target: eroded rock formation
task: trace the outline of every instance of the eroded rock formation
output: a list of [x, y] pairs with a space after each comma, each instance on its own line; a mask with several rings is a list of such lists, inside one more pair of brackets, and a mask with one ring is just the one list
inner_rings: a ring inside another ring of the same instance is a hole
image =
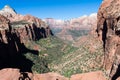
[[120, 0], [104, 0], [102, 4], [99, 9], [97, 17], [98, 17], [97, 28], [98, 36], [101, 37], [102, 41], [103, 39], [103, 46], [105, 51], [104, 58], [104, 64], [103, 62], [104, 67], [107, 71], [107, 74], [110, 76], [111, 80], [115, 80], [120, 76], [119, 71], [120, 65], [119, 67], [120, 63]]
[[40, 38], [44, 38], [52, 34], [52, 33], [49, 27], [40, 19], [36, 17], [29, 15], [24, 16], [16, 13], [16, 11], [9, 6], [7, 5], [1, 10], [0, 11], [0, 27], [1, 35], [4, 36], [3, 39], [6, 44], [7, 42], [5, 36], [7, 35], [4, 35], [6, 30], [10, 31], [12, 33], [16, 33], [19, 37], [22, 43], [23, 42], [30, 40], [39, 40]]
[[[33, 64], [33, 62], [27, 59], [26, 58], [26, 57], [22, 55], [28, 53], [38, 54], [38, 50], [31, 50], [26, 47], [27, 42], [32, 41], [36, 41], [42, 38], [45, 38], [51, 35], [52, 35], [52, 33], [50, 29], [41, 19], [28, 15], [25, 16], [19, 15], [10, 7], [9, 6], [5, 6], [0, 12], [0, 69], [7, 68], [18, 68], [21, 70], [19, 71], [25, 72], [23, 71], [31, 72], [31, 68]], [[24, 62], [24, 66], [23, 64]]]

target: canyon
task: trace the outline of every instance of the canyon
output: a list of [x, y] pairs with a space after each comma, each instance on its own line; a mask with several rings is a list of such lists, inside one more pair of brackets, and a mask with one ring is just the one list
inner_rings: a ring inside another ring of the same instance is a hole
[[[20, 14], [17, 13], [14, 9], [7, 5], [1, 10], [0, 11], [0, 80], [120, 80], [120, 72], [119, 74], [120, 68], [120, 57], [119, 52], [120, 54], [119, 48], [120, 40], [119, 36], [120, 30], [120, 20], [119, 22], [120, 17], [119, 13], [120, 11], [119, 6], [120, 8], [120, 0], [103, 0], [103, 1], [99, 9], [97, 15], [96, 13], [92, 14], [89, 16], [84, 16], [77, 18], [76, 18], [69, 20], [56, 20], [51, 18], [47, 18], [43, 20], [40, 19], [36, 17], [30, 15], [26, 15], [24, 16]], [[74, 30], [75, 32], [81, 30], [87, 30], [88, 33], [85, 35], [74, 37], [75, 36], [71, 34], [70, 35], [69, 30]], [[74, 41], [72, 43], [68, 42], [70, 41]]]
[[[88, 43], [86, 44], [81, 44], [82, 42], [77, 41], [79, 42], [74, 43], [74, 45], [79, 43], [80, 44], [76, 47], [72, 46], [65, 43], [59, 38], [53, 37], [51, 37], [55, 35], [52, 32], [53, 27], [47, 24], [46, 25], [46, 20], [45, 22], [38, 18], [30, 15], [26, 15], [24, 16], [20, 14], [17, 13], [14, 9], [7, 5], [0, 11], [0, 62], [0, 80], [26, 80], [24, 79], [33, 80], [61, 80], [66, 80], [70, 79], [72, 80], [77, 79], [75, 80], [82, 79], [89, 79], [89, 80], [93, 79], [97, 79], [97, 77], [101, 77], [97, 80], [105, 80], [104, 75], [101, 71], [89, 73], [86, 73], [87, 71], [92, 70], [97, 70], [97, 66], [100, 67], [102, 63], [98, 63], [94, 59], [98, 58], [98, 62], [101, 59], [102, 54], [98, 57], [95, 55], [89, 54], [91, 53], [95, 54], [96, 53], [95, 49], [96, 50], [101, 46], [97, 46], [94, 50], [94, 47], [90, 48], [90, 46], [94, 44], [96, 46], [97, 44], [89, 42], [88, 39], [87, 38], [89, 37], [90, 39], [90, 35], [88, 37], [83, 38], [81, 38], [83, 42], [83, 43], [87, 41]], [[92, 30], [90, 30], [94, 32], [91, 25], [91, 23], [89, 23], [89, 19], [93, 19], [91, 17], [94, 16], [94, 15], [89, 16], [89, 17], [85, 16], [80, 18], [71, 20], [65, 27], [66, 22], [62, 23], [60, 22], [61, 26], [62, 29], [65, 28], [68, 30], [73, 29], [71, 30], [82, 29], [86, 29], [84, 30], [92, 29]], [[73, 75], [73, 74], [78, 73], [82, 71], [82, 67], [83, 69], [84, 74], [77, 75]], [[92, 42], [98, 42], [98, 40], [94, 39], [91, 37], [94, 41]], [[86, 78], [86, 76], [90, 76], [92, 75], [93, 77]], [[73, 66], [71, 65], [74, 64], [78, 64], [80, 65]], [[64, 77], [58, 74], [61, 74], [67, 76], [65, 77]], [[85, 50], [87, 49], [88, 47], [91, 52]], [[91, 62], [97, 65], [92, 65], [90, 64]], [[52, 73], [49, 69], [54, 69]], [[81, 26], [85, 23], [86, 23], [84, 27]], [[78, 59], [75, 58], [70, 56], [74, 56], [78, 58]], [[80, 66], [83, 62], [85, 64], [84, 65]], [[93, 25], [96, 25], [95, 21], [94, 23], [93, 21]], [[83, 54], [80, 54], [82, 50], [83, 52], [84, 50]], [[70, 62], [67, 58], [71, 59], [71, 61]], [[91, 60], [89, 60], [89, 57], [91, 57]], [[96, 14], [95, 14], [95, 20], [96, 18]], [[84, 46], [82, 47], [78, 48], [80, 47], [78, 46]], [[39, 74], [39, 73], [43, 73], [44, 74]], [[71, 77], [72, 78], [67, 78], [67, 77]], [[79, 29], [78, 27], [81, 25]], [[87, 29], [87, 25], [89, 26]], [[63, 32], [65, 31], [61, 31], [61, 33]], [[100, 49], [101, 53], [102, 49]], [[68, 64], [68, 68], [66, 67]], [[63, 26], [62, 27], [61, 25], [65, 25]], [[56, 28], [60, 28], [60, 27], [58, 27]], [[49, 61], [49, 63], [46, 62]], [[87, 62], [85, 61], [88, 60]], [[77, 61], [75, 62], [72, 61]], [[88, 44], [89, 43], [89, 47]]]

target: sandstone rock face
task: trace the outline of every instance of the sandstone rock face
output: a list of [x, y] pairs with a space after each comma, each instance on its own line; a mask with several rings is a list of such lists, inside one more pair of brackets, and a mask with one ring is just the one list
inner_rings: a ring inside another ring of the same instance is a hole
[[4, 69], [0, 70], [0, 80], [68, 80], [68, 78], [66, 78], [56, 73], [50, 73], [40, 74], [36, 74], [25, 72], [23, 73], [22, 71], [21, 74], [19, 69], [5, 68], [7, 69]]
[[0, 80], [18, 80], [20, 76], [20, 73], [18, 69], [9, 69], [8, 68], [0, 70]]
[[1, 70], [0, 71], [0, 80], [35, 80], [33, 78], [33, 74], [31, 73], [26, 72], [22, 73], [21, 74], [19, 69], [7, 68], [6, 68]]
[[5, 17], [1, 15], [0, 16], [0, 30], [8, 29], [9, 27], [8, 22], [9, 24], [9, 20]]
[[112, 80], [116, 80], [117, 79], [119, 74], [118, 75], [119, 70], [120, 58], [119, 56], [120, 52], [119, 48], [120, 49], [119, 45], [120, 43], [120, 24], [119, 26], [120, 22], [120, 7], [119, 9], [120, 5], [120, 0], [104, 0], [102, 4], [99, 9], [97, 17], [98, 17], [97, 28], [98, 36], [101, 37], [102, 41], [103, 39], [103, 46], [105, 50], [104, 61], [104, 67], [107, 71], [107, 72]]
[[[36, 41], [42, 38], [47, 38], [45, 37], [51, 36], [52, 33], [50, 29], [42, 20], [35, 17], [29, 15], [25, 16], [19, 15], [16, 13], [15, 13], [13, 9], [7, 6], [6, 5], [2, 11], [2, 13], [5, 13], [3, 14], [2, 15], [0, 11], [0, 69], [2, 69], [7, 67], [8, 68], [12, 67], [13, 68], [18, 68], [23, 71], [25, 70], [23, 69], [28, 69], [24, 71], [28, 71], [31, 72], [31, 68], [28, 68], [27, 65], [27, 63], [31, 63], [30, 64], [30, 67], [33, 65], [33, 62], [30, 61], [25, 58], [22, 54], [28, 53], [28, 52], [36, 54], [38, 54], [38, 50], [31, 50], [26, 47], [27, 43], [32, 41]], [[26, 62], [26, 64], [22, 65], [21, 65], [22, 63], [20, 62], [24, 61]], [[10, 14], [13, 16], [5, 16], [8, 15]], [[21, 60], [22, 59], [24, 60]]]
[[34, 17], [30, 15], [28, 15], [24, 16], [16, 13], [15, 10], [10, 7], [11, 6], [6, 5], [1, 11], [0, 9], [0, 15], [1, 13], [0, 18], [0, 28], [1, 38], [3, 38], [3, 42], [7, 43], [6, 38], [7, 40], [7, 36], [5, 35], [5, 31], [7, 30], [12, 33], [16, 33], [18, 37], [19, 37], [21, 42], [25, 43], [25, 41], [32, 40], [37, 40], [44, 37], [44, 38], [50, 35], [51, 35], [51, 31], [49, 27], [40, 19], [36, 17]]
[[25, 15], [25, 16], [18, 14], [17, 14], [12, 17], [8, 17], [6, 18], [10, 19], [11, 22], [22, 21], [27, 21], [27, 22], [36, 24], [37, 27], [47, 27], [47, 25], [40, 19], [31, 15]]
[[45, 27], [45, 23], [41, 20], [36, 17], [34, 17], [30, 15], [25, 15], [27, 16], [24, 16], [22, 20], [23, 20], [27, 21], [31, 23], [35, 23], [37, 25], [35, 26], [41, 27], [41, 26]]
[[71, 80], [106, 80], [106, 79], [101, 71], [95, 71], [97, 72], [92, 72], [80, 74], [72, 75], [70, 79]]
[[[29, 40], [39, 40], [41, 38], [45, 38], [50, 35], [51, 35], [51, 31], [50, 28], [45, 26], [46, 27], [43, 26], [44, 27], [39, 26], [41, 27], [38, 26], [34, 23], [30, 23], [26, 21], [22, 22], [24, 21], [20, 21], [9, 23], [7, 22], [9, 21], [5, 22], [1, 21], [3, 22], [0, 24], [0, 31], [1, 39], [4, 41], [2, 42], [9, 43], [5, 40], [9, 37], [6, 35], [6, 31], [7, 31], [13, 34], [14, 32], [17, 36], [18, 37], [19, 37], [21, 42], [24, 43]], [[41, 22], [40, 26], [41, 25], [42, 25], [42, 21], [38, 22], [40, 23]]]
[[20, 72], [20, 70], [18, 69], [7, 68], [5, 69], [0, 70], [0, 80], [106, 80], [102, 72], [100, 71], [92, 72], [88, 73], [78, 74], [71, 76], [71, 78], [70, 79], [60, 75], [56, 73], [49, 73], [39, 74], [35, 74], [26, 72], [22, 73], [24, 72]]

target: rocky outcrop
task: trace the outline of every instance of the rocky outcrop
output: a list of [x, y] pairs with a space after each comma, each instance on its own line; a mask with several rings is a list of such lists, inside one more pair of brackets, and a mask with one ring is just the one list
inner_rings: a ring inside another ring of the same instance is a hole
[[15, 17], [13, 16], [17, 15], [16, 11], [8, 5], [5, 5], [3, 9], [1, 11], [0, 9], [0, 14], [5, 16], [6, 17]]
[[103, 43], [104, 51], [105, 49], [104, 61], [103, 65], [105, 69], [106, 69], [109, 76], [110, 76], [111, 80], [115, 80], [120, 76], [119, 71], [120, 65], [119, 67], [120, 63], [120, 44], [119, 46], [120, 42], [120, 13], [119, 15], [120, 11], [120, 0], [104, 0], [102, 4], [99, 9], [97, 17], [98, 17], [97, 28], [98, 36], [102, 39]]
[[26, 72], [22, 73], [24, 72], [20, 72], [20, 70], [18, 69], [7, 68], [5, 69], [0, 70], [0, 80], [68, 80], [68, 78], [66, 78], [56, 73], [51, 73], [39, 74], [35, 74]]
[[49, 73], [39, 74], [27, 73], [29, 72], [20, 73], [20, 70], [18, 69], [7, 68], [5, 69], [0, 70], [0, 80], [106, 80], [106, 79], [101, 71], [99, 71], [87, 73], [80, 74], [72, 75], [70, 79], [60, 75], [56, 73]]
[[8, 68], [10, 69], [7, 68], [6, 69], [0, 70], [0, 80], [19, 80], [20, 74], [19, 69], [12, 69]]

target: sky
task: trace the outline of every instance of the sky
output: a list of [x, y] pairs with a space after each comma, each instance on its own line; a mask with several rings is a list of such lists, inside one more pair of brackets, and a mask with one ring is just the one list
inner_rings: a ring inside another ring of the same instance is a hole
[[103, 0], [0, 0], [0, 9], [1, 9], [6, 5], [8, 5], [15, 9], [17, 13], [24, 15], [29, 14], [37, 17], [42, 19], [47, 18], [63, 19], [64, 20], [68, 19], [75, 18], [85, 15], [90, 15], [92, 13], [97, 13], [98, 10], [100, 5], [101, 5], [102, 1]]

